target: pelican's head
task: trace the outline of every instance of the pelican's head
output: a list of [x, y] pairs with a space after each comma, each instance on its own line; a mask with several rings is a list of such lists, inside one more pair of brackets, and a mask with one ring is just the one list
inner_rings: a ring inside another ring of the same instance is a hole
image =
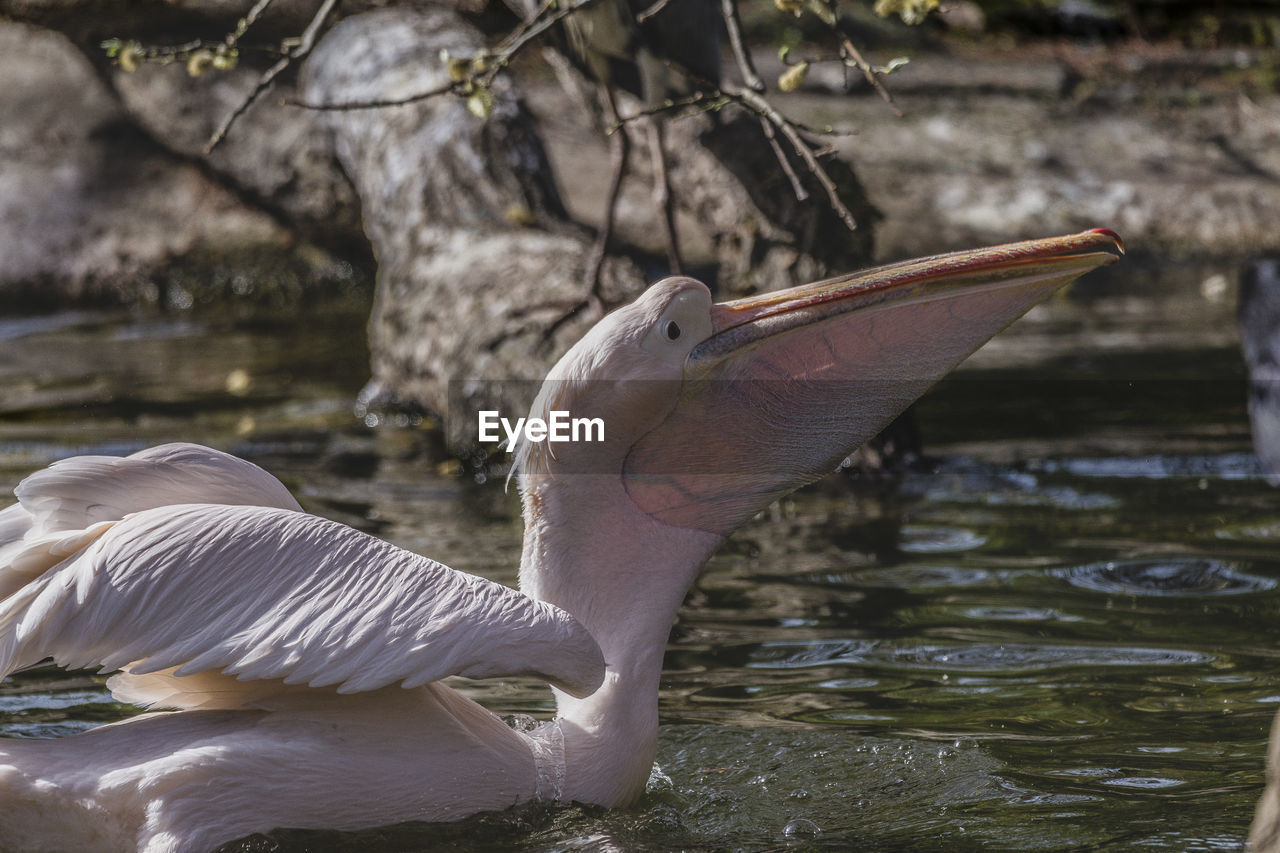
[[551, 368], [532, 406], [529, 417], [547, 422], [558, 412], [569, 418], [600, 419], [604, 439], [563, 442], [523, 442], [516, 450], [515, 468], [525, 480], [542, 476], [562, 476], [568, 473], [619, 474], [628, 451], [646, 434], [661, 424], [679, 400], [693, 350], [713, 335], [712, 312], [714, 307], [709, 289], [702, 283], [686, 277], [671, 277], [655, 283], [631, 303], [605, 316]]
[[634, 506], [663, 524], [724, 535], [780, 496], [826, 474], [974, 350], [1051, 293], [1090, 270], [1115, 261], [1124, 248], [1114, 232], [1098, 229], [1078, 234], [917, 259], [745, 299], [715, 305], [706, 286], [689, 278], [668, 278], [654, 285], [635, 301], [605, 317], [553, 367], [530, 415], [544, 418], [559, 410], [567, 418], [598, 418], [603, 423], [604, 441], [520, 445], [516, 462], [523, 480], [583, 473], [617, 476]]

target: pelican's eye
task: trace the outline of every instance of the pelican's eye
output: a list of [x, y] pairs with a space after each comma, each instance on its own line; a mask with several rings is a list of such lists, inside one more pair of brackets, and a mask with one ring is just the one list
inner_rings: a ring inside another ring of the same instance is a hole
[[712, 334], [710, 314], [711, 307], [710, 294], [703, 288], [690, 287], [674, 295], [659, 316], [654, 318], [645, 335], [643, 346], [646, 352], [674, 366], [682, 365], [690, 350]]

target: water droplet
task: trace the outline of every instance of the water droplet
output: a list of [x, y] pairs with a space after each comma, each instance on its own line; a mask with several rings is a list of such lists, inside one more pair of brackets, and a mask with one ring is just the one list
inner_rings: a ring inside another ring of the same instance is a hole
[[817, 824], [810, 820], [802, 818], [798, 818], [787, 823], [782, 830], [782, 835], [789, 839], [815, 839], [821, 836], [821, 830]]

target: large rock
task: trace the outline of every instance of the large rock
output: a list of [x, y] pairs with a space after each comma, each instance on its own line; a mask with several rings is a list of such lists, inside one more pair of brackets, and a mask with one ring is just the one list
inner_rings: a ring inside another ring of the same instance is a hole
[[[595, 237], [566, 214], [534, 121], [508, 79], [495, 84], [493, 111], [484, 119], [472, 114], [458, 97], [442, 96], [393, 107], [324, 112], [345, 172], [355, 184], [378, 265], [377, 292], [369, 329], [374, 375], [364, 396], [367, 405], [412, 405], [437, 415], [453, 415], [446, 427], [450, 446], [459, 453], [475, 443], [477, 408], [522, 414], [549, 365], [599, 317], [604, 307], [632, 298], [647, 282], [636, 265], [619, 257], [607, 258], [600, 290], [604, 302], [588, 301], [587, 265]], [[754, 118], [743, 116], [671, 122], [668, 135], [674, 199], [701, 228], [712, 251], [712, 274], [722, 291], [742, 292], [791, 285], [866, 262], [870, 228], [852, 235], [825, 205], [797, 203]], [[339, 104], [406, 98], [447, 82], [442, 53], [466, 58], [483, 46], [482, 36], [457, 15], [444, 9], [396, 7], [349, 17], [328, 33], [306, 64], [300, 91], [312, 103]], [[572, 149], [579, 139], [597, 140], [594, 126], [563, 94], [541, 91], [542, 114], [562, 117], [548, 134]], [[561, 162], [567, 188], [598, 186], [608, 181], [603, 159]], [[837, 163], [830, 167], [869, 226], [870, 211], [849, 169]], [[644, 230], [655, 231], [656, 212], [650, 202], [644, 208]], [[645, 165], [651, 158], [641, 149], [631, 162]], [[639, 168], [637, 185], [652, 179]]]
[[[530, 118], [510, 78], [498, 80], [494, 113], [482, 121], [449, 96], [389, 109], [320, 112], [282, 104], [299, 93], [290, 74], [243, 114], [225, 141], [209, 155], [203, 150], [212, 131], [250, 92], [272, 57], [247, 49], [252, 39], [269, 41], [303, 29], [317, 3], [275, 2], [248, 38], [237, 69], [190, 78], [182, 64], [144, 65], [132, 75], [110, 64], [97, 43], [108, 35], [171, 44], [191, 35], [218, 37], [249, 9], [250, 2], [145, 2], [92, 7], [83, 0], [7, 0], [0, 10], [63, 31], [80, 52], [60, 36], [16, 24], [0, 62], [36, 64], [21, 88], [0, 95], [0, 112], [9, 111], [14, 155], [0, 173], [10, 183], [9, 232], [20, 247], [7, 271], [10, 289], [37, 281], [42, 292], [71, 295], [102, 285], [124, 299], [159, 293], [176, 265], [205, 265], [191, 280], [216, 279], [259, 284], [273, 276], [253, 266], [291, 254], [316, 260], [293, 276], [294, 287], [324, 274], [331, 256], [358, 260], [372, 247], [378, 264], [377, 291], [370, 330], [373, 366], [366, 398], [447, 414], [451, 385], [462, 399], [517, 411], [549, 364], [600, 315], [601, 303], [571, 314], [589, 292], [586, 269], [594, 234], [566, 212], [559, 193], [567, 192], [573, 214], [597, 218], [603, 209], [592, 194], [609, 181], [599, 124], [557, 88], [535, 84], [541, 128]], [[668, 149], [681, 221], [703, 250], [696, 268], [725, 294], [787, 285], [859, 265], [869, 254], [870, 227], [851, 234], [822, 203], [799, 205], [752, 116], [679, 119], [668, 124]], [[486, 41], [471, 25], [441, 7], [409, 5], [359, 13], [360, 5], [342, 4], [348, 18], [331, 29], [302, 68], [305, 98], [323, 103], [409, 96], [444, 81], [440, 50], [466, 56]], [[637, 134], [619, 248], [643, 260], [656, 224], [644, 134]], [[632, 297], [662, 269], [611, 256], [600, 292], [606, 306]], [[861, 220], [869, 227], [873, 216], [847, 166], [829, 164]], [[562, 181], [557, 186], [538, 130], [549, 128]], [[210, 271], [238, 264], [233, 277]], [[450, 433], [451, 446], [462, 449], [461, 435]]]
[[[568, 312], [587, 297], [586, 268], [593, 237], [566, 216], [530, 118], [510, 84], [497, 82], [492, 112], [485, 119], [471, 113], [459, 97], [441, 96], [397, 107], [322, 113], [346, 173], [351, 176], [361, 200], [366, 230], [378, 264], [376, 297], [370, 327], [373, 378], [364, 395], [368, 405], [414, 405], [440, 417], [454, 411], [445, 435], [454, 451], [465, 452], [476, 440], [475, 409], [495, 407], [507, 415], [527, 410], [535, 385], [551, 362], [597, 319], [591, 311]], [[448, 81], [440, 52], [469, 57], [483, 44], [480, 33], [446, 9], [389, 8], [347, 18], [327, 34], [306, 64], [300, 91], [312, 103], [346, 103], [408, 97]], [[603, 292], [610, 301], [627, 299], [645, 286], [639, 269], [626, 260], [611, 257], [604, 267]]]
[[1194, 51], [1166, 45], [1134, 46], [1121, 50], [1066, 48], [1051, 53], [1029, 49], [993, 57], [974, 50], [961, 55], [923, 54], [888, 80], [905, 115], [896, 119], [873, 95], [844, 99], [838, 112], [829, 100], [807, 94], [782, 107], [812, 121], [858, 131], [838, 141], [841, 153], [855, 165], [886, 219], [877, 231], [877, 253], [898, 257], [1106, 225], [1120, 231], [1132, 251], [1163, 257], [1237, 257], [1280, 248], [1280, 97], [1270, 85], [1267, 51]]
[[68, 298], [91, 297], [129, 301], [160, 296], [156, 282], [180, 258], [200, 257], [213, 264], [237, 256], [285, 253], [290, 233], [263, 210], [247, 205], [195, 162], [180, 160], [140, 131], [80, 52], [59, 34], [20, 24], [0, 26], [0, 59], [6, 84], [0, 95], [0, 240], [0, 294], [6, 307], [29, 303], [65, 303]]

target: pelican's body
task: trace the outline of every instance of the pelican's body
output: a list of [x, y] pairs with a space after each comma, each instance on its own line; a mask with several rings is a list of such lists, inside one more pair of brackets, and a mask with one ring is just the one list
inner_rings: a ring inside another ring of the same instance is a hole
[[[456, 571], [336, 523], [306, 514], [276, 479], [251, 464], [205, 447], [171, 444], [126, 458], [84, 457], [65, 460], [22, 481], [17, 504], [0, 513], [0, 671], [7, 673], [50, 657], [62, 665], [121, 670], [107, 684], [120, 699], [178, 711], [150, 714], [60, 740], [0, 742], [0, 850], [189, 851], [279, 827], [354, 829], [408, 820], [447, 820], [538, 799], [626, 805], [642, 793], [656, 750], [658, 684], [667, 634], [690, 583], [727, 534], [778, 496], [823, 474], [993, 333], [1067, 281], [1114, 258], [1115, 235], [1098, 232], [934, 258], [718, 306], [702, 284], [670, 278], [602, 321], [556, 365], [535, 402], [533, 415], [560, 409], [605, 419], [607, 441], [557, 448], [527, 443], [516, 449], [526, 529], [518, 592]], [[520, 733], [438, 680], [450, 675], [490, 677], [534, 673], [554, 685], [559, 716], [533, 733]]]
[[57, 741], [11, 740], [0, 750], [3, 850], [110, 851], [213, 851], [220, 843], [278, 826], [354, 829], [414, 819], [449, 820], [485, 809], [499, 809], [534, 799], [536, 773], [529, 742], [493, 715], [448, 687], [433, 684], [412, 690], [386, 688], [324, 707], [324, 703], [270, 706], [272, 710], [214, 710], [148, 714]]

